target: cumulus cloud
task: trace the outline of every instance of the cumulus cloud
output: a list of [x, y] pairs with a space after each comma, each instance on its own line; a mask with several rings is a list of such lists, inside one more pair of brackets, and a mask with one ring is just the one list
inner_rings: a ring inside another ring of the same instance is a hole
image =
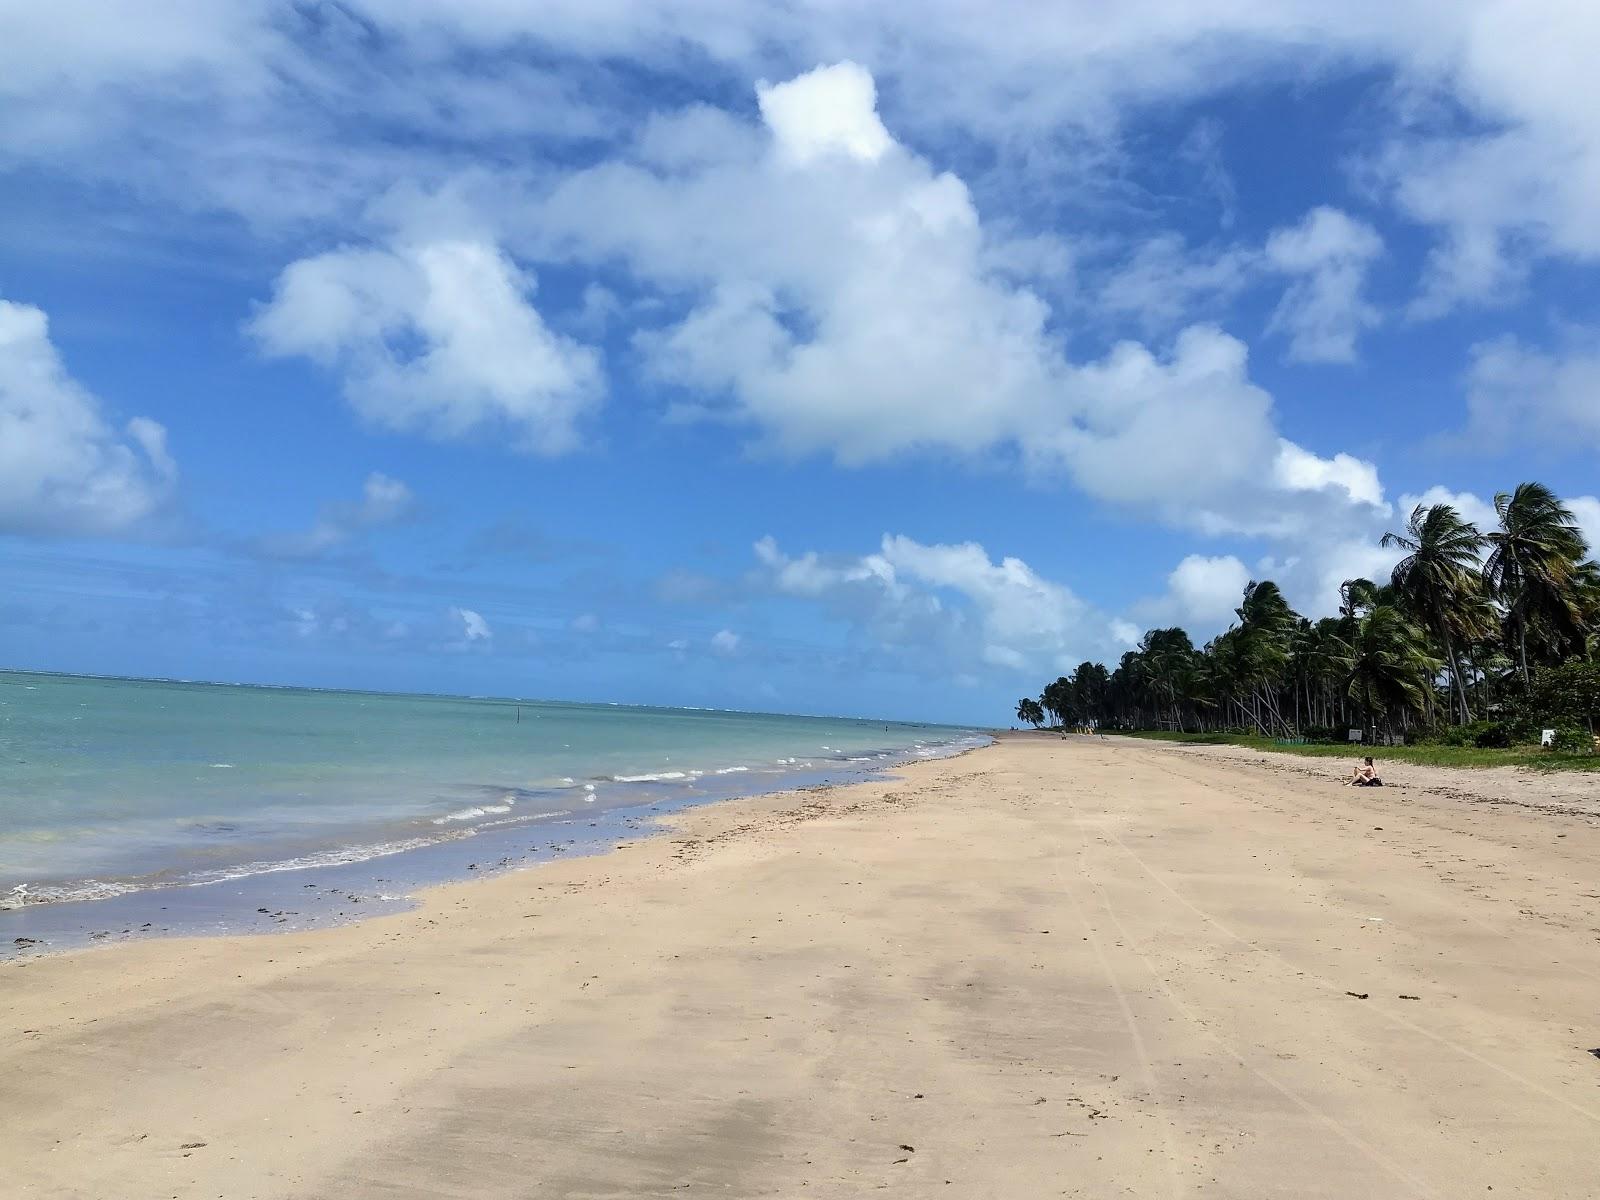
[[1151, 615], [1176, 622], [1205, 636], [1225, 628], [1233, 618], [1251, 576], [1245, 564], [1232, 555], [1209, 557], [1191, 553], [1168, 575], [1165, 602], [1150, 607]]
[[1332, 207], [1318, 207], [1310, 212], [1299, 225], [1275, 231], [1266, 242], [1265, 257], [1271, 268], [1291, 279], [1272, 317], [1268, 328], [1289, 338], [1289, 357], [1295, 361], [1344, 363], [1355, 360], [1357, 336], [1379, 322], [1378, 310], [1364, 298], [1367, 274], [1373, 262], [1383, 253], [1382, 239], [1371, 227]]
[[816, 602], [882, 646], [934, 649], [945, 657], [937, 664], [921, 663], [923, 669], [965, 664], [968, 669], [997, 667], [1012, 670], [1067, 669], [1085, 658], [1100, 657], [1126, 640], [1108, 619], [1095, 611], [1065, 585], [1043, 578], [1021, 559], [1006, 556], [996, 563], [980, 543], [925, 544], [901, 535], [885, 535], [877, 551], [860, 556], [828, 556], [812, 551], [790, 556], [769, 536], [754, 546], [762, 583], [779, 593]]
[[305, 357], [340, 374], [346, 398], [363, 417], [379, 427], [422, 434], [444, 440], [499, 433], [510, 437], [516, 449], [555, 455], [578, 445], [580, 419], [598, 403], [604, 389], [597, 353], [551, 330], [528, 299], [534, 281], [495, 246], [480, 240], [446, 240], [377, 249], [345, 248], [297, 261], [282, 271], [270, 300], [247, 326], [266, 354]]
[[1494, 447], [1541, 442], [1569, 449], [1600, 450], [1600, 336], [1587, 330], [1559, 352], [1540, 351], [1508, 336], [1474, 346], [1468, 377], [1468, 438]]
[[[665, 116], [651, 124], [651, 147], [693, 141], [698, 152], [661, 166], [658, 151], [574, 173], [529, 214], [519, 236], [535, 254], [597, 264], [624, 261], [636, 279], [689, 302], [685, 316], [635, 338], [649, 371], [685, 392], [684, 409], [750, 426], [764, 448], [794, 454], [826, 453], [848, 466], [914, 453], [1011, 457], [1036, 473], [1067, 476], [1093, 496], [1206, 528], [1254, 528], [1306, 510], [1295, 496], [1285, 502], [1273, 465], [1281, 450], [1269, 395], [1250, 380], [1244, 343], [1213, 326], [1190, 326], [1161, 348], [1125, 341], [1099, 359], [1077, 363], [1065, 355], [1046, 299], [995, 265], [1006, 240], [987, 230], [965, 183], [892, 139], [875, 109], [871, 77], [846, 62], [761, 90], [762, 135], [721, 138], [702, 106], [681, 115], [689, 131], [675, 137]], [[1195, 286], [1226, 288], [1244, 266], [1235, 264]], [[1152, 285], [1123, 283], [1130, 306]], [[1337, 500], [1330, 490], [1315, 500], [1319, 511]]]
[[450, 607], [449, 616], [457, 627], [457, 640], [464, 645], [486, 644], [493, 638], [493, 632], [486, 620], [477, 611], [459, 607]]
[[71, 377], [51, 340], [46, 314], [35, 306], [0, 300], [0, 531], [76, 535], [101, 535], [125, 532], [153, 514], [168, 499], [176, 474], [163, 426], [147, 418], [134, 417], [119, 431], [110, 423], [96, 398]]
[[1417, 506], [1430, 507], [1441, 504], [1451, 505], [1465, 519], [1477, 526], [1480, 531], [1488, 532], [1498, 525], [1498, 515], [1491, 501], [1467, 492], [1455, 492], [1441, 485], [1435, 485], [1419, 494], [1404, 494], [1397, 501], [1397, 516], [1405, 520]]
[[260, 540], [258, 548], [268, 555], [289, 558], [315, 557], [345, 545], [360, 533], [401, 520], [411, 513], [415, 498], [407, 484], [375, 471], [365, 479], [361, 498], [355, 502], [343, 501], [326, 505], [310, 528], [299, 532], [270, 535]]
[[[11, 6], [0, 25], [0, 91], [7, 103], [0, 155], [132, 183], [177, 205], [221, 208], [262, 224], [351, 218], [390, 182], [447, 176], [457, 145], [561, 151], [628, 123], [627, 90], [609, 86], [608, 69], [628, 60], [663, 78], [689, 74], [733, 87], [837, 58], [846, 46], [864, 75], [842, 80], [866, 94], [865, 73], [887, 82], [896, 120], [921, 142], [955, 133], [1036, 182], [1078, 184], [1083, 159], [1106, 154], [1130, 115], [1210, 96], [1250, 79], [1338, 72], [1374, 75], [1390, 83], [1390, 129], [1367, 165], [1373, 190], [1442, 234], [1423, 302], [1432, 311], [1504, 292], [1538, 256], [1600, 257], [1600, 218], [1590, 200], [1600, 181], [1600, 118], [1587, 93], [1600, 11], [1572, 0], [1458, 0], [1444, 22], [1430, 0], [1334, 5], [1308, 0], [1135, 0], [1115, 6], [1088, 0], [993, 10], [968, 4], [838, 6], [825, 0], [741, 5], [554, 2], [521, 7], [498, 0], [460, 0], [447, 6], [355, 0], [339, 7], [163, 0], [156, 17], [81, 0]], [[780, 94], [769, 119], [805, 128], [785, 146], [799, 156], [830, 145], [886, 155], [884, 135], [837, 91]]]
[[[1592, 263], [1600, 260], [1600, 216], [1591, 200], [1600, 184], [1600, 113], [1587, 99], [1594, 46], [1600, 42], [1600, 8], [1558, 0], [1514, 5], [1480, 0], [1457, 11], [1458, 24], [1433, 61], [1434, 70], [1412, 70], [1412, 81], [1431, 103], [1416, 105], [1421, 117], [1395, 137], [1379, 161], [1379, 172], [1391, 182], [1396, 202], [1405, 213], [1439, 228], [1444, 236], [1431, 257], [1414, 315], [1435, 316], [1465, 302], [1498, 302], [1517, 294], [1532, 262], [1551, 256]], [[1433, 115], [1450, 103], [1460, 104], [1477, 119], [1465, 132], [1460, 121]]]
[[876, 112], [876, 85], [871, 75], [857, 64], [847, 61], [820, 68], [775, 86], [762, 82], [756, 86], [761, 114], [773, 134], [780, 159], [801, 168], [830, 155], [874, 163], [892, 148], [893, 143]]
[[1388, 512], [1376, 468], [1372, 463], [1341, 453], [1329, 459], [1323, 459], [1286, 440], [1282, 440], [1273, 463], [1273, 477], [1285, 490], [1305, 492], [1334, 492], [1356, 504], [1364, 505], [1384, 515]]
[[738, 651], [742, 641], [741, 635], [727, 629], [721, 629], [710, 637], [710, 646], [714, 653], [725, 656], [730, 656]]
[[1567, 503], [1587, 541], [1591, 558], [1600, 558], [1600, 497], [1586, 495], [1568, 499]]

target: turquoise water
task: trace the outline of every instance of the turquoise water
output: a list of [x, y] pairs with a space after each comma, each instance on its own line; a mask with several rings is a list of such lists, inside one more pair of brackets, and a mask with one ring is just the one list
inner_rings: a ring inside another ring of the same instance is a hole
[[528, 701], [308, 690], [0, 672], [0, 904], [90, 898], [173, 884], [201, 884], [285, 869], [358, 861], [501, 828], [650, 802], [768, 789], [799, 773], [868, 771], [913, 757], [946, 754], [988, 740], [973, 730], [839, 719]]

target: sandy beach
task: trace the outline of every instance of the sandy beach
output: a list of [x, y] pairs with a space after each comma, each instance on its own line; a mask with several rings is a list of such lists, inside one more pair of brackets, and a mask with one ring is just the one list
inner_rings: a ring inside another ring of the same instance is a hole
[[878, 1190], [941, 1197], [1584, 1197], [1600, 1191], [1600, 784], [1595, 777], [1391, 768], [1391, 788], [1363, 792], [1338, 786], [1344, 764], [1131, 741], [1020, 735], [958, 758], [909, 766], [889, 781], [726, 802], [673, 816], [669, 830], [606, 854], [431, 890], [416, 911], [315, 933], [139, 942], [0, 965], [0, 1192], [42, 1198], [861, 1196]]

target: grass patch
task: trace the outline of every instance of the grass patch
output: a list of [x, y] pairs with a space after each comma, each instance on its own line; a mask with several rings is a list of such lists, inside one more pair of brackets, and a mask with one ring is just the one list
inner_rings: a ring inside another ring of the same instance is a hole
[[1282, 744], [1274, 739], [1254, 734], [1206, 733], [1182, 733], [1170, 731], [1137, 731], [1122, 735], [1155, 740], [1196, 745], [1237, 745], [1258, 750], [1311, 757], [1356, 759], [1369, 754], [1378, 762], [1386, 761], [1431, 766], [1477, 768], [1497, 766], [1515, 766], [1543, 770], [1577, 770], [1600, 771], [1600, 754], [1554, 754], [1536, 747], [1517, 747], [1502, 749], [1432, 745], [1366, 747], [1360, 744]]

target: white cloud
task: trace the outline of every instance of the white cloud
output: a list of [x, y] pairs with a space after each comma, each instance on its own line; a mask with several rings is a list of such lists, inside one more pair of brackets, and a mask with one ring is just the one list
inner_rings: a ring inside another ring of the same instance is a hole
[[1420, 103], [1417, 127], [1395, 139], [1379, 168], [1393, 183], [1395, 200], [1404, 211], [1445, 231], [1414, 311], [1420, 316], [1434, 316], [1460, 303], [1504, 300], [1519, 290], [1530, 262], [1547, 255], [1592, 262], [1600, 259], [1600, 216], [1591, 200], [1600, 186], [1600, 111], [1589, 101], [1594, 47], [1600, 43], [1600, 7], [1563, 0], [1514, 3], [1480, 0], [1455, 11], [1452, 32], [1411, 74], [1427, 100], [1461, 103], [1476, 119], [1472, 132], [1460, 132], [1461, 122], [1434, 116], [1441, 104]]
[[1371, 227], [1332, 207], [1314, 208], [1299, 225], [1275, 231], [1266, 242], [1265, 257], [1270, 267], [1292, 279], [1271, 318], [1269, 328], [1289, 337], [1289, 357], [1295, 361], [1344, 363], [1355, 360], [1357, 336], [1378, 323], [1380, 314], [1363, 296], [1369, 267], [1383, 252], [1382, 240]]
[[1591, 558], [1600, 559], [1600, 497], [1585, 495], [1565, 500], [1577, 521], [1587, 541]]
[[659, 76], [689, 75], [736, 87], [849, 54], [863, 71], [833, 90], [779, 96], [769, 119], [796, 125], [792, 150], [887, 156], [886, 139], [842, 85], [866, 92], [869, 71], [895, 101], [894, 119], [921, 142], [956, 134], [1036, 183], [1081, 184], [1082, 163], [1103, 159], [1128, 116], [1213, 95], [1247, 80], [1365, 75], [1392, 82], [1388, 146], [1368, 164], [1376, 190], [1443, 234], [1424, 308], [1493, 296], [1540, 255], [1600, 258], [1600, 113], [1588, 95], [1600, 10], [1580, 0], [1457, 0], [1443, 22], [1435, 0], [1330, 5], [1313, 0], [1134, 0], [1121, 4], [1074, 0], [1048, 5], [840, 5], [823, 0], [744, 5], [557, 0], [530, 6], [475, 0], [444, 5], [363, 0], [313, 11], [259, 1], [164, 0], [153, 13], [78, 0], [9, 6], [0, 26], [1, 155], [133, 184], [184, 207], [219, 207], [263, 224], [350, 218], [393, 181], [437, 179], [452, 171], [456, 146], [562, 148], [629, 123], [605, 70], [627, 61]]
[[1382, 584], [1387, 581], [1394, 565], [1405, 553], [1397, 548], [1385, 549], [1378, 544], [1379, 531], [1361, 536], [1332, 536], [1301, 547], [1300, 552], [1284, 558], [1264, 557], [1256, 566], [1254, 578], [1277, 581], [1291, 605], [1304, 615], [1314, 619], [1334, 615], [1340, 609], [1340, 585], [1349, 579], [1366, 578]]
[[365, 479], [361, 500], [354, 502], [340, 502], [327, 505], [310, 528], [302, 532], [272, 535], [261, 540], [260, 547], [267, 554], [289, 558], [314, 557], [343, 545], [362, 532], [401, 520], [411, 512], [415, 498], [405, 483], [374, 471]]
[[1213, 557], [1191, 554], [1183, 559], [1168, 577], [1168, 590], [1177, 619], [1187, 627], [1198, 627], [1214, 633], [1228, 624], [1242, 600], [1244, 590], [1251, 578], [1248, 568], [1236, 557], [1230, 555]]
[[876, 111], [876, 88], [872, 76], [855, 63], [846, 61], [817, 69], [785, 83], [770, 85], [763, 81], [756, 86], [761, 115], [772, 132], [778, 155], [785, 161], [801, 168], [827, 156], [836, 155], [874, 163], [890, 150], [893, 144]]
[[551, 331], [527, 298], [534, 282], [492, 244], [474, 239], [396, 245], [392, 250], [345, 248], [295, 262], [279, 276], [272, 300], [257, 313], [248, 327], [267, 354], [304, 357], [340, 372], [346, 397], [361, 415], [378, 426], [445, 439], [504, 432], [523, 451], [552, 455], [573, 449], [579, 442], [579, 421], [601, 398], [603, 383], [596, 352]]
[[1369, 506], [1385, 514], [1387, 510], [1376, 467], [1371, 463], [1340, 452], [1330, 459], [1323, 459], [1284, 439], [1273, 464], [1274, 478], [1281, 487], [1291, 491], [1342, 491], [1351, 503]]
[[1181, 236], [1167, 232], [1140, 243], [1126, 260], [1114, 267], [1099, 290], [1097, 304], [1104, 312], [1132, 315], [1147, 332], [1160, 332], [1194, 319], [1197, 311], [1218, 314], [1248, 285], [1257, 269], [1258, 255], [1238, 247], [1198, 250], [1189, 247]]
[[[777, 592], [823, 604], [834, 616], [861, 630], [882, 647], [917, 648], [918, 671], [938, 671], [950, 666], [1034, 671], [1068, 669], [1083, 659], [1099, 657], [1126, 642], [1126, 630], [1095, 612], [1064, 585], [1043, 578], [1024, 561], [1010, 556], [994, 562], [979, 543], [925, 544], [904, 536], [885, 535], [878, 551], [860, 556], [787, 555], [768, 537], [755, 545], [763, 583]], [[928, 650], [943, 656], [935, 660], [921, 657]]]
[[740, 635], [728, 629], [721, 629], [710, 637], [710, 646], [714, 653], [725, 656], [731, 656], [739, 650], [742, 640]]
[[1492, 502], [1468, 492], [1453, 492], [1441, 485], [1435, 485], [1420, 494], [1405, 494], [1400, 497], [1396, 506], [1398, 520], [1406, 520], [1417, 506], [1430, 507], [1441, 504], [1451, 505], [1465, 519], [1473, 524], [1483, 533], [1497, 528], [1498, 516]]
[[584, 613], [573, 619], [571, 626], [573, 631], [584, 634], [590, 634], [598, 631], [600, 627], [599, 617], [592, 613]]
[[1509, 336], [1475, 346], [1468, 376], [1468, 437], [1499, 448], [1511, 444], [1543, 442], [1569, 449], [1600, 450], [1600, 334], [1585, 332], [1560, 354], [1538, 351]]
[[33, 306], [0, 300], [0, 531], [49, 534], [102, 535], [126, 531], [154, 513], [168, 498], [177, 471], [166, 447], [164, 427], [147, 418], [135, 417], [120, 434], [108, 421], [96, 399], [69, 375], [50, 338], [46, 313]]
[[477, 611], [453, 606], [449, 611], [450, 618], [459, 624], [458, 638], [463, 644], [486, 643], [492, 639], [494, 633], [485, 619]]
[[[883, 135], [868, 77], [844, 63], [764, 91], [765, 137], [732, 136], [714, 153], [703, 106], [685, 112], [698, 151], [688, 165], [616, 160], [569, 176], [509, 235], [536, 256], [563, 255], [594, 264], [624, 262], [637, 280], [692, 302], [684, 318], [635, 339], [649, 369], [690, 396], [681, 410], [751, 425], [765, 448], [793, 454], [827, 453], [849, 466], [915, 453], [1014, 457], [1041, 475], [1067, 474], [1090, 495], [1205, 528], [1277, 527], [1312, 501], [1284, 501], [1272, 467], [1280, 449], [1269, 395], [1250, 381], [1245, 345], [1213, 326], [1191, 326], [1160, 350], [1126, 341], [1099, 359], [1078, 364], [1065, 357], [1049, 303], [997, 266], [1008, 243], [985, 228], [966, 184]], [[1242, 256], [1197, 287], [1226, 289], [1243, 268]], [[675, 143], [666, 117], [651, 123], [651, 144]], [[1143, 305], [1151, 285], [1129, 281], [1126, 304]], [[1313, 499], [1319, 514], [1338, 500], [1331, 492]]]

